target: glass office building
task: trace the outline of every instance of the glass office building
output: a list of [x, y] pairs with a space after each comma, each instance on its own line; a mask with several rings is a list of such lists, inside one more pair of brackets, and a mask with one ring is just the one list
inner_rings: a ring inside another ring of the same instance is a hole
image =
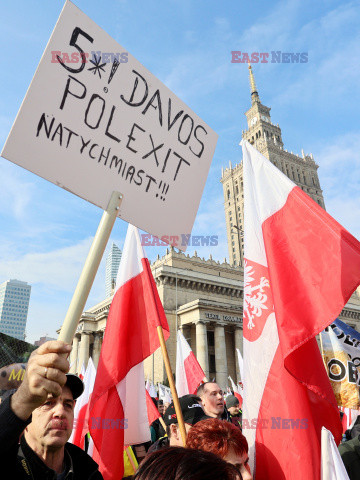
[[12, 279], [0, 284], [0, 332], [24, 341], [24, 339], [31, 290], [31, 286], [26, 282]]

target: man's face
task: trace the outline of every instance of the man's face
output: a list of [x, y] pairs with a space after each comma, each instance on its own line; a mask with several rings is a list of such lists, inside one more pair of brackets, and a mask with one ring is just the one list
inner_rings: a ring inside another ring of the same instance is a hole
[[224, 460], [233, 465], [240, 471], [243, 480], [252, 480], [252, 477], [250, 467], [248, 463], [249, 459], [248, 454], [246, 453], [241, 454], [243, 455], [238, 455], [235, 453], [233, 449], [229, 449], [228, 453], [224, 458]]
[[162, 404], [158, 404], [158, 410], [161, 416], [162, 415], [164, 414], [164, 405]]
[[211, 417], [215, 418], [220, 417], [224, 411], [224, 402], [223, 393], [219, 386], [215, 383], [210, 383], [205, 386], [204, 392], [202, 396], [202, 402], [204, 409], [205, 414]]
[[75, 402], [72, 394], [69, 388], [65, 386], [62, 390], [62, 394], [56, 398], [49, 395], [45, 403], [41, 406], [35, 409], [32, 414], [32, 422], [27, 426], [25, 436], [30, 446], [47, 447], [45, 448], [56, 449], [63, 447], [66, 443], [71, 435], [74, 417], [74, 408]]
[[235, 416], [239, 414], [240, 410], [239, 404], [236, 404], [238, 405], [232, 407], [228, 407], [228, 411], [229, 411], [231, 415]]

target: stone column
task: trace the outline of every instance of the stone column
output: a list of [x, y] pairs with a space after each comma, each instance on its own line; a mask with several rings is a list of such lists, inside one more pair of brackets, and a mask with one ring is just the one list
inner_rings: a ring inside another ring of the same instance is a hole
[[236, 382], [243, 381], [240, 374], [239, 364], [238, 359], [238, 355], [236, 349], [239, 349], [242, 355], [243, 350], [242, 345], [242, 337], [243, 331], [239, 326], [235, 326], [235, 350], [234, 354], [235, 354], [236, 375]]
[[196, 356], [198, 361], [200, 365], [204, 371], [206, 377], [209, 379], [209, 369], [208, 354], [207, 331], [206, 324], [202, 321], [198, 321], [196, 324]]
[[78, 353], [79, 340], [79, 336], [77, 335], [75, 335], [73, 339], [72, 348], [72, 350], [70, 356], [70, 365], [71, 365], [70, 369], [70, 373], [76, 374], [77, 365]]
[[81, 334], [81, 340], [79, 350], [79, 354], [77, 368], [78, 375], [81, 371], [82, 365], [84, 364], [85, 369], [86, 369], [89, 356], [90, 338], [89, 333], [83, 332]]
[[97, 368], [100, 356], [101, 347], [102, 343], [102, 332], [96, 332], [98, 333], [94, 333], [94, 340], [93, 351], [93, 355], [92, 357], [95, 368]]
[[225, 336], [225, 332], [224, 325], [218, 324], [215, 327], [215, 332], [214, 336], [215, 340], [215, 353], [216, 375], [216, 381], [220, 387], [226, 391], [226, 388], [228, 384], [227, 360], [226, 349]]

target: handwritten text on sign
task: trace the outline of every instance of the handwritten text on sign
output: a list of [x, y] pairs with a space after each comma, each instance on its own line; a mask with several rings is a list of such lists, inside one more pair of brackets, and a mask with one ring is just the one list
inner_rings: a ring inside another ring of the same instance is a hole
[[2, 153], [4, 157], [91, 202], [106, 209], [112, 190], [123, 192], [124, 198], [119, 216], [158, 237], [170, 234], [175, 236], [191, 231], [216, 145], [217, 136], [206, 124], [130, 54], [75, 6], [68, 1], [64, 7], [17, 117]]

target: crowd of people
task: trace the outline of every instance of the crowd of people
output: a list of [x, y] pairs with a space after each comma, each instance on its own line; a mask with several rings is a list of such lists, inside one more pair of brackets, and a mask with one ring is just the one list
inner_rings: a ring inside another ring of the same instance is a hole
[[[75, 480], [99, 480], [103, 478], [95, 461], [82, 449], [68, 442], [72, 431], [75, 401], [85, 389], [81, 378], [68, 373], [69, 365], [67, 358], [72, 346], [59, 341], [52, 341], [44, 344], [30, 356], [23, 382], [17, 390], [3, 397], [0, 406], [0, 457], [3, 472], [9, 473], [4, 478], [22, 479]], [[247, 441], [241, 430], [241, 410], [237, 398], [230, 394], [225, 400], [221, 388], [214, 382], [208, 382], [199, 386], [196, 395], [185, 395], [179, 399], [186, 432], [186, 443], [184, 447], [176, 411], [173, 403], [167, 406], [159, 404], [159, 411], [162, 420], [151, 425], [152, 443], [142, 447], [143, 454], [138, 457], [139, 463], [138, 468], [125, 478], [137, 480], [186, 480], [211, 479], [252, 480], [249, 462]], [[351, 480], [359, 478], [359, 435], [349, 445], [343, 444], [342, 453], [345, 464]], [[165, 429], [159, 429], [163, 422]]]
[[[99, 480], [103, 478], [95, 461], [82, 449], [68, 442], [72, 431], [75, 401], [85, 389], [81, 378], [68, 373], [69, 365], [67, 358], [72, 346], [59, 341], [51, 341], [42, 345], [30, 356], [23, 382], [17, 391], [3, 397], [0, 407], [0, 456], [3, 473], [8, 472], [7, 478], [21, 479], [78, 480]], [[159, 405], [159, 412], [164, 423], [166, 431], [153, 424], [151, 428], [153, 443], [144, 447], [145, 454], [137, 469], [130, 478], [140, 480], [163, 479], [211, 479], [248, 480], [252, 478], [248, 464], [248, 444], [241, 432], [241, 421], [239, 408], [229, 412], [226, 407], [222, 390], [215, 382], [209, 382], [200, 386], [196, 395], [185, 395], [179, 399], [185, 425], [187, 442], [184, 446], [174, 405]], [[231, 398], [229, 405], [229, 410], [237, 406]], [[237, 417], [237, 425], [231, 422]]]

